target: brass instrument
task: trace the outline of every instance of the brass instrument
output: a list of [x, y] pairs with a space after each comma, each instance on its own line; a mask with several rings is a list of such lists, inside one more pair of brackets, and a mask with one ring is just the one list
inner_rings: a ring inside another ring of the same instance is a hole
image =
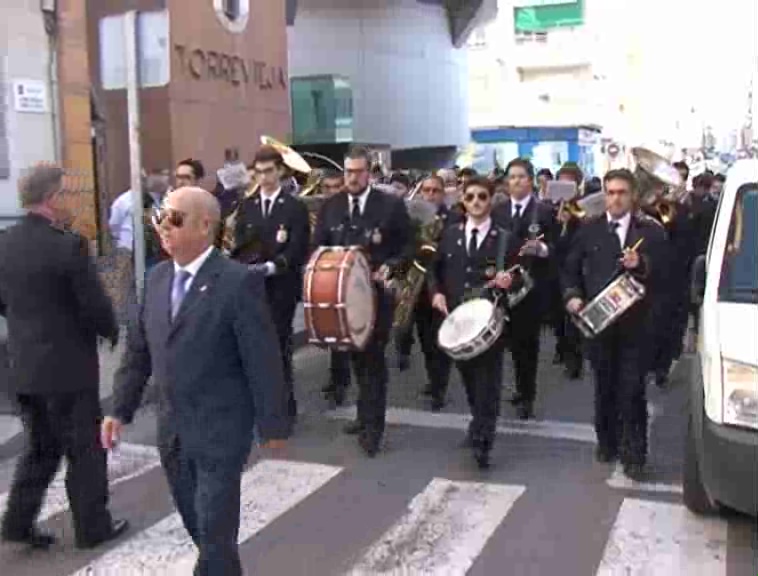
[[428, 268], [434, 260], [440, 238], [445, 224], [444, 219], [439, 216], [435, 205], [425, 200], [419, 199], [407, 201], [409, 214], [415, 226], [415, 255], [413, 260], [404, 275], [392, 279], [391, 288], [395, 294], [397, 303], [394, 314], [393, 323], [393, 328], [402, 333], [410, 327], [416, 303], [426, 281]]
[[221, 249], [224, 254], [231, 257], [236, 249], [236, 242], [235, 238], [236, 228], [236, 219], [243, 200], [253, 197], [258, 193], [260, 185], [256, 183], [248, 187], [243, 197], [238, 201], [236, 206], [230, 215], [226, 218], [222, 224], [223, 228], [222, 241]]
[[647, 211], [657, 216], [664, 225], [668, 225], [676, 216], [677, 197], [684, 188], [684, 183], [677, 169], [663, 157], [645, 148], [635, 146], [631, 152], [636, 165], [634, 173], [638, 181], [640, 206]]

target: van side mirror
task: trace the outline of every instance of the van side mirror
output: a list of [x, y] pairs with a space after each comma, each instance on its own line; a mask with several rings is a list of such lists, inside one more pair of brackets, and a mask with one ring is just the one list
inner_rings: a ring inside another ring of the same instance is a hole
[[697, 256], [693, 264], [691, 274], [691, 290], [690, 294], [692, 303], [696, 305], [702, 304], [704, 298], [706, 283], [706, 255], [702, 254], [702, 255]]

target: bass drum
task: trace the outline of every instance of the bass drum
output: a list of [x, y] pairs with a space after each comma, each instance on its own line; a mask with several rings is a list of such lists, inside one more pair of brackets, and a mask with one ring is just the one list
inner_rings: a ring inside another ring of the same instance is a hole
[[438, 343], [440, 347], [448, 356], [457, 361], [468, 360], [476, 357], [488, 350], [498, 339], [502, 333], [505, 321], [505, 315], [502, 309], [495, 303], [483, 298], [477, 298], [464, 303], [455, 308], [445, 319], [440, 327], [438, 334]]
[[338, 350], [363, 350], [373, 334], [376, 317], [377, 297], [368, 260], [361, 247], [320, 247], [312, 255], [306, 267], [303, 283], [303, 291], [305, 326], [310, 343]]

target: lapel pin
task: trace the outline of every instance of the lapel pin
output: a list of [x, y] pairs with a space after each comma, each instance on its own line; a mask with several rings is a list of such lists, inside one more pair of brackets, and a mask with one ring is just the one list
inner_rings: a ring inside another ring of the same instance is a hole
[[203, 285], [200, 289], [200, 292], [205, 292], [207, 289], [207, 285]]
[[277, 203], [282, 204], [284, 202], [283, 198], [279, 197], [281, 198], [278, 198]]

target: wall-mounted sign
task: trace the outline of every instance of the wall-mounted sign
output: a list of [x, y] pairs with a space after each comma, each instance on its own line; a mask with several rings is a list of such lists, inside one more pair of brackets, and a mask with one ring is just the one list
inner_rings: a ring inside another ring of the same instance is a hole
[[576, 3], [576, 0], [514, 0], [512, 3], [513, 7], [517, 8], [526, 7], [532, 7], [549, 5], [572, 4]]
[[179, 44], [174, 44], [174, 51], [179, 61], [181, 71], [197, 80], [215, 80], [229, 83], [234, 86], [245, 85], [251, 85], [261, 90], [287, 89], [287, 79], [284, 69], [279, 66], [271, 65], [265, 62], [212, 50], [206, 50], [199, 48], [192, 48]]
[[43, 114], [48, 112], [48, 95], [47, 86], [43, 81], [33, 80], [14, 80], [13, 85], [15, 111], [23, 113], [41, 113]]

